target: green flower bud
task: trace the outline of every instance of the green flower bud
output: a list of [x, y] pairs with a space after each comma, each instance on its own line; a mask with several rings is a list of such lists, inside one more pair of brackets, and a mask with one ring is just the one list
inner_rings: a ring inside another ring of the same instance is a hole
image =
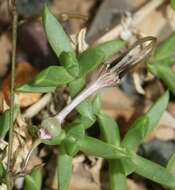
[[60, 144], [60, 142], [64, 139], [65, 135], [65, 133], [63, 129], [62, 130], [60, 122], [57, 119], [53, 117], [50, 117], [42, 121], [40, 130], [39, 131], [39, 137], [45, 145], [46, 144], [53, 145]]

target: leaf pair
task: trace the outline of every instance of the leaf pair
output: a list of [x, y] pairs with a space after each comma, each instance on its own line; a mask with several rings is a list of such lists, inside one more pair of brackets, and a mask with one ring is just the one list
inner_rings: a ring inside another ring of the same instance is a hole
[[[98, 120], [102, 136], [105, 141], [112, 144], [116, 146], [121, 145], [119, 146], [125, 147], [132, 152], [128, 152], [129, 158], [122, 158], [114, 160], [108, 160], [109, 166], [109, 173], [110, 179], [111, 189], [116, 189], [118, 186], [121, 189], [126, 189], [126, 179], [125, 175], [127, 175], [130, 173], [135, 172], [151, 180], [161, 184], [168, 187], [175, 188], [175, 182], [174, 184], [175, 177], [165, 168], [157, 164], [138, 156], [135, 152], [137, 148], [144, 140], [147, 135], [156, 127], [159, 120], [167, 106], [169, 98], [169, 93], [165, 92], [148, 111], [148, 112], [136, 120], [136, 121], [131, 127], [125, 136], [120, 145], [120, 138], [118, 130], [118, 127], [115, 122], [110, 117], [105, 115], [106, 114], [101, 114], [98, 116]], [[170, 183], [168, 179], [172, 179]]]

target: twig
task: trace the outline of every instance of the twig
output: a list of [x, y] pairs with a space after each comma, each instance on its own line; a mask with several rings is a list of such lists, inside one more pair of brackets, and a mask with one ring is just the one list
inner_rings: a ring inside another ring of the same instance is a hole
[[24, 163], [22, 170], [22, 172], [26, 172], [25, 171], [27, 167], [27, 163], [28, 165], [29, 159], [30, 159], [33, 152], [40, 143], [41, 145], [41, 140], [39, 139], [37, 139], [33, 144], [30, 150], [27, 155], [25, 160]]
[[41, 99], [26, 110], [23, 115], [25, 117], [23, 118], [29, 119], [33, 117], [40, 111], [50, 102], [52, 97], [51, 93], [47, 93], [49, 94], [44, 95]]
[[[154, 10], [161, 5], [164, 1], [165, 0], [152, 0], [136, 12], [133, 16], [132, 20], [130, 24], [133, 27], [137, 27], [141, 22], [146, 17]], [[96, 41], [98, 42], [96, 43], [100, 43], [117, 38], [120, 35], [123, 30], [123, 25], [121, 24], [119, 24]]]
[[18, 18], [18, 14], [16, 10], [16, 2], [14, 1], [12, 5], [12, 14], [13, 18], [12, 27], [12, 49], [11, 66], [11, 80], [10, 97], [10, 112], [9, 129], [9, 135], [8, 152], [7, 169], [7, 186], [8, 190], [11, 190], [13, 187], [13, 179], [11, 171], [11, 166], [13, 155], [13, 148], [14, 130], [13, 120], [14, 110], [14, 98], [15, 94], [14, 90], [15, 82], [15, 74], [16, 56], [16, 52], [17, 34], [17, 28]]

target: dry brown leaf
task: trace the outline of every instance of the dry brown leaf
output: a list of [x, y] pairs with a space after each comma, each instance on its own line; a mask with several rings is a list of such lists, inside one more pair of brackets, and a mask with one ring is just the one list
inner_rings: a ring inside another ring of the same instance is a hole
[[[146, 35], [157, 36], [163, 28], [165, 26], [166, 22], [166, 20], [163, 15], [160, 11], [156, 11], [156, 10], [152, 12], [149, 16], [144, 18], [144, 22], [141, 22], [137, 27], [137, 28], [140, 32], [145, 34]], [[160, 24], [157, 24], [158, 23]]]
[[160, 120], [158, 124], [159, 127], [158, 127], [154, 130], [152, 135], [154, 135], [156, 139], [157, 138], [163, 140], [174, 140], [175, 138], [175, 119], [169, 112], [165, 111]]
[[134, 101], [133, 99], [129, 97], [125, 94], [118, 88], [113, 88], [109, 89], [105, 90], [107, 91], [103, 91], [102, 96], [102, 110], [107, 114], [114, 118], [117, 118], [118, 116], [122, 116], [127, 119], [126, 120], [130, 119], [130, 118], [134, 112], [134, 108], [133, 107]]
[[22, 168], [22, 165], [31, 147], [32, 143], [32, 137], [29, 135], [27, 127], [27, 123], [24, 121], [23, 117], [19, 114], [16, 121], [15, 126], [15, 134], [13, 142], [13, 147], [14, 161], [13, 170], [16, 172], [20, 172]]
[[146, 190], [146, 188], [143, 184], [139, 184], [134, 181], [130, 179], [127, 179], [128, 190]]
[[0, 19], [1, 23], [5, 23], [9, 22], [10, 17], [8, 9], [8, 1], [0, 0]]
[[0, 184], [0, 190], [7, 190], [7, 188], [6, 184]]
[[173, 117], [175, 117], [175, 102], [170, 102], [168, 106], [168, 110]]
[[7, 36], [8, 35], [3, 34], [5, 35], [0, 36], [0, 77], [5, 76], [3, 75], [7, 72], [9, 61], [10, 63], [10, 55], [11, 47], [11, 43]]
[[[28, 62], [24, 61], [22, 61], [17, 65], [16, 74], [16, 80], [15, 82], [16, 86], [19, 85], [23, 84], [27, 82], [33, 78], [37, 73], [37, 72]], [[37, 93], [24, 93], [18, 92], [20, 93], [17, 93], [18, 100], [19, 102], [19, 106], [23, 108], [31, 105], [37, 101], [38, 101], [41, 96], [41, 94]], [[3, 93], [7, 102], [8, 103], [9, 103], [10, 95], [10, 76], [9, 74], [5, 80], [4, 80], [2, 85]]]
[[71, 181], [70, 188], [69, 190], [100, 190], [100, 187], [98, 185], [91, 181], [89, 181], [85, 178], [83, 178], [79, 176], [73, 176]]
[[[60, 1], [54, 0], [53, 4], [52, 5], [52, 11], [56, 14], [58, 14], [62, 12], [71, 13], [69, 14], [74, 13], [87, 16], [90, 14], [90, 10], [95, 3], [95, 0], [72, 0], [74, 1], [66, 0], [58, 0]], [[70, 23], [69, 28], [72, 31], [68, 31], [72, 33], [77, 33], [82, 27], [84, 23], [84, 20], [80, 19], [70, 19], [69, 22]], [[70, 5], [70, 1], [71, 2], [71, 6], [67, 6]]]
[[173, 31], [175, 30], [175, 12], [171, 6], [169, 5], [168, 5], [166, 10], [166, 14], [167, 20], [170, 25], [171, 26]]

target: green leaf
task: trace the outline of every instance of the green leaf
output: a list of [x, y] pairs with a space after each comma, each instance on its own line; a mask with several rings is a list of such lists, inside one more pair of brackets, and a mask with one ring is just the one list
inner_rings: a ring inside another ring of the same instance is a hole
[[169, 160], [167, 165], [167, 169], [174, 177], [175, 175], [175, 153], [174, 153]]
[[135, 149], [139, 144], [143, 142], [144, 138], [151, 132], [154, 130], [162, 115], [166, 108], [168, 104], [169, 98], [169, 92], [167, 91], [162, 95], [158, 98], [158, 99], [145, 114], [138, 119], [136, 121], [130, 129], [124, 138], [122, 145], [129, 148], [130, 149]]
[[25, 178], [24, 182], [25, 182], [24, 186], [24, 190], [32, 190], [30, 189], [35, 190], [41, 190], [42, 178], [42, 173], [41, 169], [33, 169], [31, 173], [30, 174], [25, 176]]
[[101, 97], [100, 93], [97, 93], [93, 100], [92, 101], [92, 106], [93, 112], [96, 116], [100, 111], [101, 107]]
[[45, 5], [43, 13], [43, 22], [45, 33], [50, 44], [52, 48], [58, 57], [60, 56], [61, 52], [73, 52], [73, 50], [70, 41], [68, 37], [65, 33], [62, 26], [60, 24], [57, 20], [57, 18], [51, 13], [46, 5]]
[[135, 163], [136, 167], [135, 173], [136, 173], [155, 182], [160, 184], [171, 188], [175, 188], [175, 176], [171, 175], [171, 173], [165, 168], [161, 166], [160, 165], [148, 160], [141, 157], [135, 154], [133, 154], [132, 157], [133, 162]]
[[28, 82], [28, 83], [18, 87], [16, 89], [15, 88], [16, 92], [22, 92], [31, 93], [29, 92], [36, 93], [41, 93], [54, 92], [56, 88], [57, 87], [42, 87], [34, 85], [32, 81]]
[[127, 190], [127, 183], [125, 175], [123, 173], [123, 168], [121, 162], [120, 164], [120, 160], [108, 160], [109, 164], [109, 172], [110, 186], [110, 190]]
[[137, 119], [131, 127], [130, 127], [123, 140], [122, 143], [123, 146], [126, 147], [131, 150], [136, 150], [138, 146], [142, 143], [147, 133], [149, 122], [147, 121], [149, 121], [147, 116], [141, 116], [141, 117]]
[[65, 149], [64, 151], [64, 147], [61, 147], [60, 149], [60, 153], [58, 157], [57, 167], [58, 181], [58, 189], [61, 190], [68, 190], [69, 188], [71, 178], [72, 174], [72, 157], [66, 154]]
[[128, 157], [128, 151], [126, 149], [109, 144], [95, 138], [90, 137], [86, 136], [85, 137], [78, 139], [77, 140], [77, 144], [79, 145], [79, 149], [83, 152], [88, 155], [91, 155], [101, 157], [107, 159], [115, 159], [119, 158]]
[[132, 160], [129, 158], [123, 158], [120, 160], [123, 168], [123, 172], [125, 175], [126, 176], [127, 176], [134, 172], [136, 167]]
[[149, 67], [148, 68], [150, 71], [151, 72], [155, 75], [159, 77], [163, 82], [170, 90], [175, 96], [175, 71], [174, 73], [170, 67], [169, 67], [158, 64], [153, 65], [151, 64], [147, 66]]
[[175, 0], [170, 0], [171, 6], [175, 11]]
[[[117, 124], [112, 118], [107, 115], [103, 113], [99, 113], [97, 116], [98, 119], [97, 120], [99, 124], [102, 137], [103, 137], [106, 142], [111, 144], [117, 147], [118, 146], [120, 145], [120, 138], [119, 129]], [[122, 190], [127, 190], [126, 178], [124, 174], [124, 170], [122, 164], [120, 160], [116, 159], [117, 160], [108, 160], [109, 166], [109, 174], [110, 184], [111, 190], [121, 189]]]
[[96, 68], [101, 64], [104, 62], [105, 54], [104, 56], [103, 51], [99, 50], [100, 49], [91, 48], [89, 49], [88, 49], [81, 54], [80, 55], [78, 58], [80, 69], [80, 71], [79, 76], [82, 77], [86, 76], [86, 74], [87, 74]]
[[38, 93], [39, 92], [41, 93], [53, 91], [59, 86], [64, 85], [68, 83], [73, 80], [73, 77], [61, 66], [49, 66], [49, 67], [42, 71], [31, 81], [28, 82], [30, 83], [21, 86], [16, 89], [16, 91], [29, 92], [34, 92]]
[[152, 106], [148, 111], [146, 114], [147, 118], [148, 116], [149, 123], [148, 130], [146, 135], [147, 135], [154, 130], [161, 117], [167, 106], [169, 101], [169, 92], [167, 91], [163, 94], [159, 97], [159, 98]]
[[120, 40], [112, 40], [99, 45], [94, 48], [90, 48], [83, 52], [78, 58], [79, 63], [80, 67], [80, 76], [84, 76], [96, 68], [101, 64], [110, 58], [120, 50], [124, 47], [124, 42]]
[[85, 134], [85, 128], [84, 124], [86, 123], [83, 122], [84, 116], [82, 119], [82, 116], [78, 116], [80, 117], [76, 117], [76, 119], [73, 119], [75, 120], [66, 126], [67, 131], [65, 132], [67, 132], [67, 136], [71, 135], [72, 136], [77, 137], [75, 138], [80, 138], [84, 136]]
[[[10, 122], [9, 124], [10, 118], [10, 110], [8, 110], [4, 112], [0, 117], [0, 138], [3, 139], [4, 139], [6, 135], [9, 130]], [[15, 104], [14, 111], [13, 122], [14, 122], [19, 112], [19, 107], [16, 105]]]
[[96, 120], [92, 120], [85, 116], [81, 115], [77, 116], [75, 120], [83, 125], [84, 129], [88, 129], [89, 128], [94, 124]]
[[[169, 65], [174, 63], [175, 61], [175, 55], [174, 57], [175, 49], [175, 45], [174, 47], [175, 41], [175, 32], [166, 40], [164, 41], [156, 51], [155, 55], [153, 59], [153, 64], [158, 63], [162, 65]], [[170, 1], [173, 2], [175, 5], [174, 1], [175, 2], [174, 0]]]
[[79, 78], [74, 80], [71, 82], [70, 81], [68, 88], [69, 86], [69, 92], [72, 98], [73, 97], [76, 95], [77, 95], [77, 93], [81, 90], [82, 90], [86, 83], [85, 79], [83, 78]]
[[57, 86], [66, 84], [73, 80], [73, 77], [63, 68], [65, 67], [59, 66], [49, 66], [49, 67], [39, 73], [36, 77], [33, 82], [34, 85], [44, 87], [57, 87]]
[[84, 123], [85, 124], [83, 120], [81, 120], [82, 116], [78, 116], [74, 121], [66, 126], [67, 130], [67, 135], [64, 141], [64, 146], [66, 151], [68, 155], [72, 156], [76, 155], [79, 150], [79, 145], [77, 143], [77, 139], [82, 138], [84, 137], [85, 133], [85, 127]]
[[[77, 142], [77, 138], [75, 136], [71, 135], [66, 138], [65, 139], [63, 143], [64, 143], [64, 147], [67, 154], [71, 156], [75, 156], [79, 151], [80, 150], [79, 145]], [[78, 129], [80, 129], [79, 127]]]
[[106, 142], [110, 143], [110, 144], [118, 146], [120, 143], [120, 138], [119, 129], [117, 124], [112, 118], [107, 115], [103, 113], [99, 113], [101, 114], [98, 114], [97, 118], [100, 128], [101, 133]]
[[[134, 150], [135, 151], [139, 144], [141, 144], [144, 140], [147, 135], [152, 131], [153, 131], [161, 117], [163, 113], [167, 106], [169, 98], [169, 94], [167, 90], [159, 99], [158, 99], [148, 111], [148, 112], [136, 120], [125, 136], [122, 142], [122, 146], [126, 147], [130, 150]], [[134, 171], [136, 166], [135, 165], [131, 160], [127, 159], [122, 159], [122, 162], [125, 173], [127, 175]]]
[[59, 58], [61, 63], [68, 72], [74, 77], [78, 77], [79, 73], [79, 64], [77, 59], [76, 58], [75, 54], [71, 52], [63, 52], [60, 54], [60, 58]]
[[3, 164], [4, 163], [0, 162], [0, 184], [2, 181], [4, 177], [5, 179], [6, 173], [6, 169], [5, 169]]
[[86, 117], [93, 121], [96, 119], [96, 118], [93, 112], [93, 108], [91, 100], [88, 99], [82, 102], [82, 103], [78, 105], [76, 109], [81, 115]]
[[101, 44], [100, 44], [96, 47], [94, 48], [101, 49], [99, 50], [103, 51], [104, 55], [104, 61], [106, 61], [112, 56], [117, 53], [124, 47], [125, 43], [124, 41], [117, 39], [119, 40], [113, 40], [105, 42]]

